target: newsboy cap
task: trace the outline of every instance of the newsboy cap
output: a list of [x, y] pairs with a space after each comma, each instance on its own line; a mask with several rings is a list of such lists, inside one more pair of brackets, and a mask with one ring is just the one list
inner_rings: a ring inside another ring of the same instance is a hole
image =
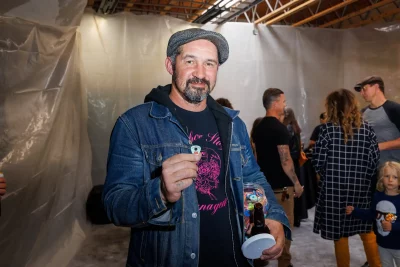
[[221, 34], [211, 31], [205, 30], [198, 28], [192, 28], [180, 31], [175, 33], [170, 37], [167, 48], [167, 57], [171, 57], [176, 51], [179, 47], [187, 43], [197, 40], [203, 39], [207, 40], [211, 42], [216, 46], [218, 53], [218, 60], [221, 65], [228, 59], [229, 55], [229, 46], [227, 41]]
[[365, 78], [360, 82], [355, 85], [354, 89], [358, 92], [360, 92], [363, 87], [368, 84], [379, 84], [382, 88], [384, 87], [384, 83], [382, 78], [380, 76], [372, 75], [374, 76], [369, 76]]

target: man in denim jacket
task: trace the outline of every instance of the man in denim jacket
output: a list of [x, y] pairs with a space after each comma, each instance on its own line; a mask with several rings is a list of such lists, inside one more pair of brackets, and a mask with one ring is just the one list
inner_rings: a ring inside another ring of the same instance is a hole
[[166, 69], [172, 76], [172, 84], [155, 88], [146, 96], [145, 103], [129, 110], [118, 119], [112, 133], [108, 157], [108, 167], [103, 196], [104, 205], [108, 215], [115, 225], [128, 226], [132, 228], [127, 266], [167, 266], [175, 267], [206, 266], [250, 266], [249, 262], [244, 257], [240, 248], [244, 240], [243, 201], [243, 183], [256, 183], [263, 187], [269, 202], [266, 223], [276, 240], [276, 245], [262, 252], [261, 260], [276, 260], [282, 252], [285, 237], [291, 239], [288, 220], [281, 206], [277, 204], [274, 194], [253, 156], [246, 128], [237, 111], [221, 107], [209, 94], [215, 86], [218, 68], [227, 60], [229, 53], [228, 43], [223, 36], [217, 33], [200, 29], [189, 29], [178, 32], [171, 36], [167, 47]]

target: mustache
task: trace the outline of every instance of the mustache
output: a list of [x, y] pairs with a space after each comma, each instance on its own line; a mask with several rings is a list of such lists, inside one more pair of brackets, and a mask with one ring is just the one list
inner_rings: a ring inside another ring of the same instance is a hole
[[201, 78], [193, 77], [195, 78], [188, 79], [186, 83], [187, 87], [190, 83], [203, 83], [207, 85], [209, 89], [210, 87], [210, 82], [204, 78], [200, 79]]

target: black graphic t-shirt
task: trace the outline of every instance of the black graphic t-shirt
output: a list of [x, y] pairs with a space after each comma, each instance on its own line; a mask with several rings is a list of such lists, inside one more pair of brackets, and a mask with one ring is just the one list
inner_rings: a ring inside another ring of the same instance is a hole
[[[236, 225], [232, 202], [228, 203], [228, 195], [230, 197], [229, 182], [225, 180], [225, 169], [223, 156], [222, 145], [218, 131], [216, 121], [211, 111], [207, 107], [204, 111], [198, 112], [191, 112], [180, 108], [176, 105], [176, 112], [187, 131], [189, 139], [193, 145], [201, 146], [201, 159], [198, 163], [198, 176], [195, 182], [196, 189], [200, 214], [200, 246], [199, 267], [228, 266], [237, 266], [235, 262], [235, 257], [239, 266], [249, 266], [246, 260], [240, 250], [240, 246], [237, 231], [235, 231], [235, 244], [233, 244], [233, 240], [232, 228], [238, 227]], [[231, 216], [233, 224], [229, 221], [229, 208], [231, 208]], [[236, 258], [233, 254], [234, 245], [235, 245]]]

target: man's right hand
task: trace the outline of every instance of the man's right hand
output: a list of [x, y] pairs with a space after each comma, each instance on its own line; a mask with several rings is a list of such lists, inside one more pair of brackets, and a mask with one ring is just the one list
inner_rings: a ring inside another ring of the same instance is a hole
[[201, 159], [201, 155], [191, 154], [178, 154], [171, 157], [164, 161], [162, 165], [161, 186], [161, 193], [162, 197], [165, 202], [174, 203], [179, 200], [181, 196], [181, 192], [192, 184], [194, 179], [196, 179], [197, 175], [198, 168], [196, 163]]
[[304, 190], [303, 186], [301, 186], [301, 185], [298, 181], [294, 186], [294, 191], [295, 191], [294, 193], [295, 197], [299, 198], [299, 196], [300, 198]]

